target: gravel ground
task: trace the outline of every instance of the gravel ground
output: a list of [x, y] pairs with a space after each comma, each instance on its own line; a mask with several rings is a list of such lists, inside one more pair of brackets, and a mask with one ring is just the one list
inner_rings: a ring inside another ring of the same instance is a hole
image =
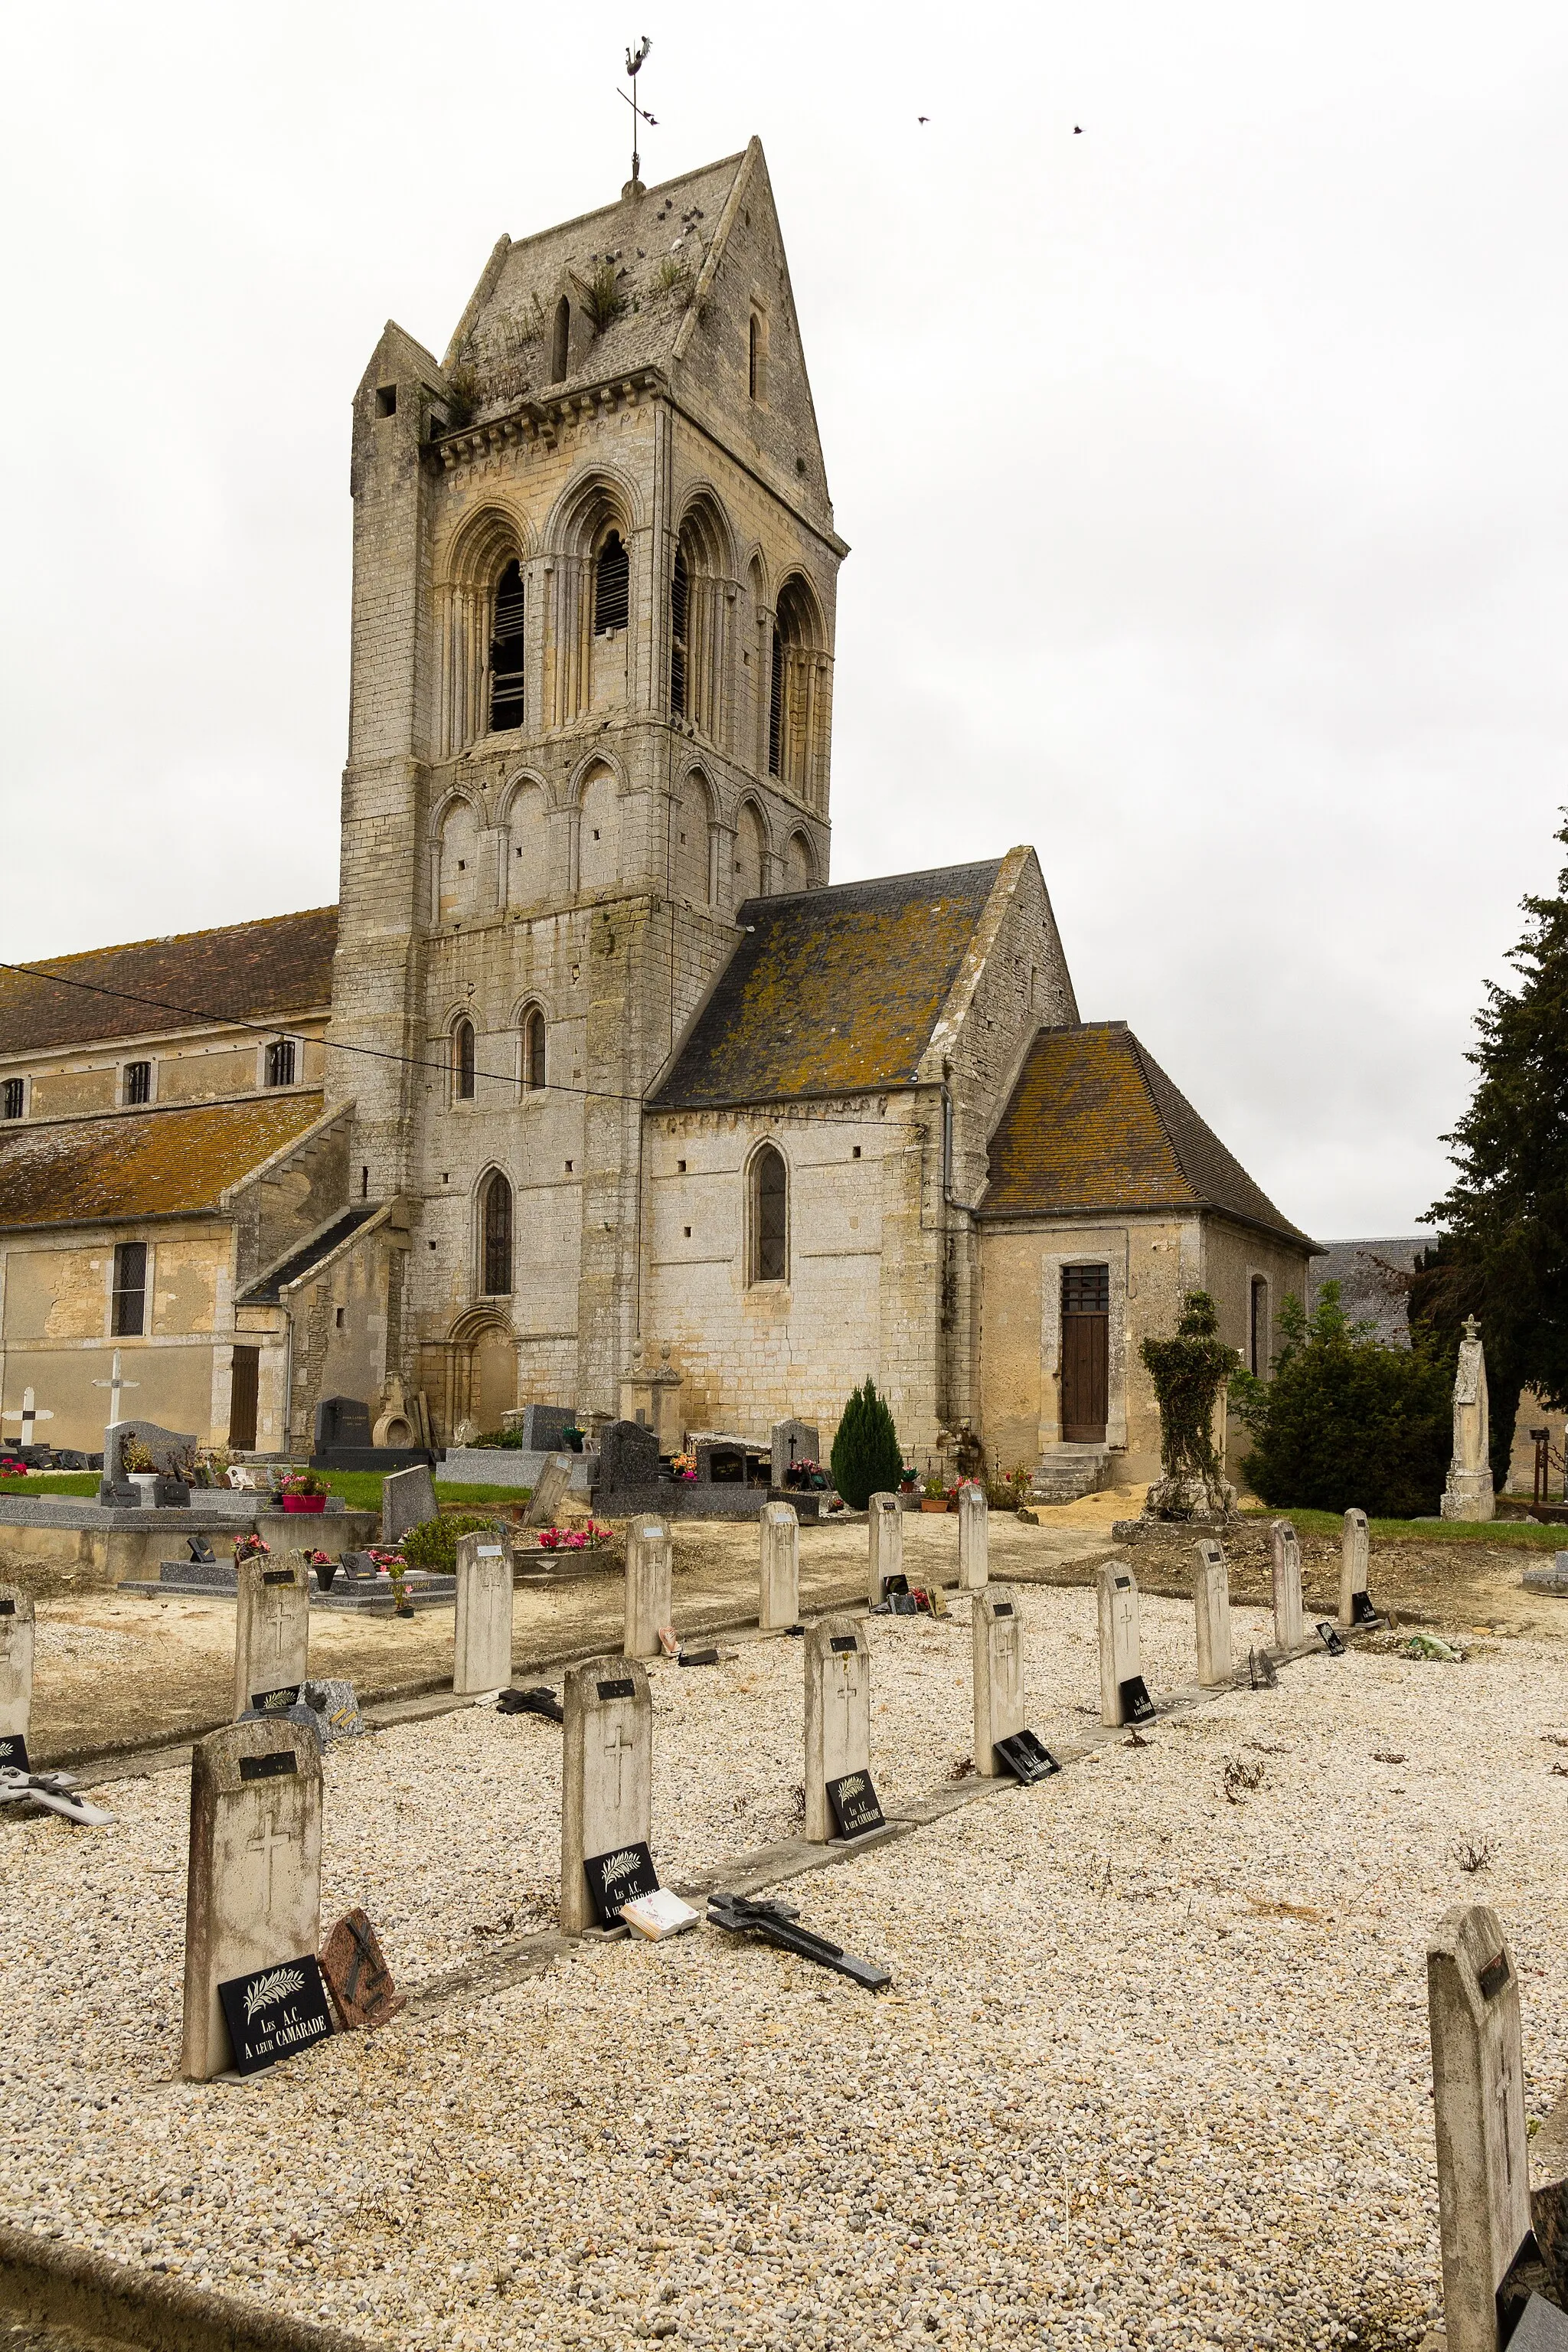
[[[665, 1947], [594, 1946], [490, 1999], [454, 1998], [373, 2035], [342, 2037], [244, 2087], [178, 2083], [185, 1789], [183, 1775], [114, 1785], [117, 1827], [92, 1834], [48, 1819], [0, 1842], [0, 2107], [11, 2164], [0, 2175], [5, 2218], [405, 2348], [627, 2344], [651, 2335], [712, 2346], [1119, 2345], [1415, 2346], [1436, 2312], [1437, 2274], [1424, 1969], [1426, 1928], [1453, 1901], [1486, 1898], [1501, 1912], [1521, 1969], [1531, 2113], [1545, 2114], [1568, 2072], [1568, 1663], [1554, 1646], [1481, 1643], [1459, 1668], [1366, 1652], [1289, 1668], [1275, 1693], [1240, 1692], [1099, 1751], [1037, 1790], [1009, 1790], [792, 1888], [814, 1925], [895, 1972], [883, 1997], [705, 1929]], [[476, 1709], [329, 1755], [325, 1906], [364, 1901], [406, 1988], [486, 1948], [475, 1927], [548, 1925], [553, 1906], [559, 1733]], [[752, 1643], [716, 1670], [656, 1669], [656, 1851], [667, 1879], [790, 1832], [799, 1766], [801, 1647]], [[963, 1602], [945, 1624], [873, 1623], [873, 1767], [888, 1809], [945, 1778], [971, 1746]], [[1092, 1594], [1040, 1589], [1024, 1595], [1033, 1724], [1053, 1746], [1082, 1734], [1098, 1696]], [[1145, 1601], [1145, 1666], [1155, 1693], [1193, 1673], [1190, 1611]], [[1256, 1791], [1226, 1801], [1226, 1760], [1262, 1769]], [[1265, 1621], [1237, 1612], [1241, 1651]]]

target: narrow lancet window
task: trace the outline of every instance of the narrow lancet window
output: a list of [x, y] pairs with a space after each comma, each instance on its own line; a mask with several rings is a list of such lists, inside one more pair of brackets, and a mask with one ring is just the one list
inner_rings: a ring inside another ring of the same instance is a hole
[[629, 567], [626, 551], [617, 531], [611, 530], [601, 546], [595, 564], [595, 633], [604, 635], [627, 627], [629, 594]]
[[524, 646], [525, 591], [519, 563], [515, 561], [508, 564], [497, 585], [493, 633], [490, 648], [490, 731], [495, 732], [521, 726], [524, 716]]
[[764, 1145], [753, 1160], [752, 1173], [752, 1282], [783, 1281], [787, 1277], [787, 1170], [782, 1155], [773, 1145]]
[[490, 1297], [509, 1296], [512, 1289], [512, 1189], [507, 1178], [498, 1171], [490, 1177], [483, 1196], [482, 1223], [482, 1279], [484, 1295]]
[[673, 716], [688, 716], [688, 663], [689, 591], [689, 577], [684, 551], [678, 549], [675, 559], [671, 593], [671, 660], [670, 701]]
[[453, 1034], [452, 1058], [453, 1092], [455, 1099], [470, 1100], [474, 1098], [476, 1088], [476, 1041], [473, 1024], [465, 1018], [458, 1023]]

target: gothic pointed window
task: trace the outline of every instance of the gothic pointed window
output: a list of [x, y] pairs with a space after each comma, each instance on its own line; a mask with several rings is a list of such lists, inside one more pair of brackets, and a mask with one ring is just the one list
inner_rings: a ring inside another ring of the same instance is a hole
[[594, 626], [595, 634], [604, 635], [627, 627], [629, 598], [629, 569], [627, 554], [617, 530], [609, 530], [599, 551], [595, 563]]
[[515, 560], [508, 564], [496, 587], [494, 625], [489, 655], [490, 680], [489, 728], [492, 733], [521, 726], [524, 716], [524, 645], [525, 590], [519, 563]]
[[688, 661], [689, 599], [689, 576], [684, 551], [678, 548], [675, 559], [671, 593], [671, 652], [670, 704], [673, 716], [688, 716]]
[[482, 1286], [485, 1297], [509, 1297], [512, 1289], [512, 1189], [508, 1179], [498, 1171], [490, 1176], [483, 1192], [481, 1216]]
[[532, 1007], [524, 1017], [521, 1034], [521, 1077], [524, 1090], [530, 1092], [543, 1089], [546, 1082], [545, 1025], [543, 1014], [538, 1007]]
[[464, 1018], [458, 1023], [452, 1035], [452, 1090], [455, 1100], [473, 1100], [476, 1089], [476, 1038], [472, 1023]]
[[784, 1281], [787, 1272], [788, 1181], [785, 1162], [775, 1146], [764, 1145], [752, 1161], [751, 1175], [751, 1282]]
[[564, 294], [558, 299], [552, 321], [551, 383], [560, 383], [565, 378], [568, 369], [571, 314], [569, 299]]

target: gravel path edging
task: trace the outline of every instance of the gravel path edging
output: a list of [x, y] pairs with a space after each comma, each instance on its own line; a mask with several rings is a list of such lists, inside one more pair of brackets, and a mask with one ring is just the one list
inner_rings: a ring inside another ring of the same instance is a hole
[[52, 2244], [30, 2231], [0, 2221], [0, 2311], [13, 2321], [82, 2331], [103, 2344], [136, 2347], [136, 2352], [378, 2352], [369, 2340], [336, 2328], [308, 2326], [231, 2298], [146, 2273], [97, 2253]]

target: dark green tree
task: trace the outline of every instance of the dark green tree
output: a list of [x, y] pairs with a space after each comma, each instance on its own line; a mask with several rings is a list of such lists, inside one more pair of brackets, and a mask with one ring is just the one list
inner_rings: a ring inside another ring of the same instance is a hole
[[1282, 1343], [1268, 1383], [1238, 1370], [1231, 1381], [1231, 1402], [1256, 1440], [1241, 1468], [1254, 1492], [1266, 1505], [1340, 1512], [1357, 1506], [1376, 1517], [1412, 1517], [1436, 1514], [1452, 1443], [1452, 1365], [1420, 1341], [1409, 1348], [1383, 1346], [1373, 1326], [1351, 1324], [1341, 1307], [1339, 1284], [1327, 1282], [1310, 1318], [1293, 1296], [1282, 1300], [1279, 1318]]
[[897, 1492], [903, 1472], [902, 1455], [891, 1412], [868, 1377], [863, 1387], [853, 1391], [846, 1406], [832, 1445], [830, 1464], [834, 1486], [843, 1500], [854, 1509], [865, 1509], [873, 1492]]
[[[1467, 1057], [1480, 1074], [1470, 1106], [1446, 1140], [1458, 1174], [1448, 1193], [1427, 1213], [1445, 1237], [1416, 1275], [1412, 1296], [1412, 1326], [1440, 1342], [1451, 1358], [1464, 1314], [1477, 1315], [1487, 1349], [1494, 1477], [1502, 1484], [1521, 1389], [1531, 1385], [1556, 1410], [1568, 1406], [1568, 868], [1563, 868], [1555, 897], [1523, 899], [1529, 927], [1508, 958], [1520, 978], [1513, 990], [1490, 982], [1477, 1019], [1478, 1045]], [[1568, 849], [1568, 821], [1553, 837]]]
[[1175, 1336], [1165, 1339], [1145, 1338], [1141, 1344], [1141, 1357], [1153, 1384], [1160, 1414], [1163, 1479], [1145, 1503], [1163, 1517], [1184, 1517], [1225, 1511], [1229, 1497], [1214, 1437], [1215, 1405], [1237, 1363], [1236, 1352], [1217, 1337], [1218, 1317], [1209, 1294], [1196, 1289], [1185, 1294]]

